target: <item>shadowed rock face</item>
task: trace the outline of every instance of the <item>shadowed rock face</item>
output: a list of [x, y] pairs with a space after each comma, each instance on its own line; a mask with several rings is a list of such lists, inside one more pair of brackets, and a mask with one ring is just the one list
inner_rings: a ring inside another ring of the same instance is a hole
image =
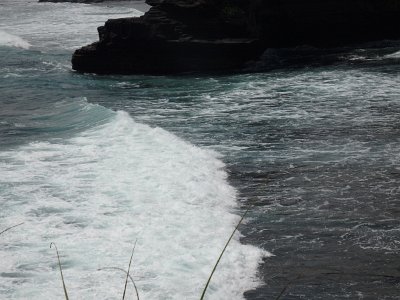
[[99, 41], [78, 50], [74, 53], [72, 60], [73, 69], [82, 72], [132, 74], [162, 74], [188, 72], [219, 71], [241, 69], [248, 61], [257, 59], [266, 48], [295, 46], [304, 44], [323, 47], [337, 46], [345, 44], [400, 37], [400, 0], [228, 0], [146, 0], [153, 7], [141, 18], [129, 18], [108, 20], [104, 26], [98, 28]]

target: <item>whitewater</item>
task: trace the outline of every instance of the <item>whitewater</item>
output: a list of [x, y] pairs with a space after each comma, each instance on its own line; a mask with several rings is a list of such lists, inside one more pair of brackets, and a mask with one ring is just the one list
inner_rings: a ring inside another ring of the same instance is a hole
[[[142, 299], [198, 299], [220, 252], [243, 213], [238, 204], [236, 190], [228, 183], [226, 170], [220, 154], [210, 149], [199, 148], [158, 127], [136, 122], [125, 110], [114, 111], [97, 104], [90, 104], [85, 95], [63, 95], [63, 85], [69, 84], [50, 80], [45, 83], [46, 88], [35, 93], [39, 81], [49, 74], [58, 79], [71, 73], [68, 61], [70, 50], [94, 38], [96, 27], [101, 25], [107, 18], [140, 15], [129, 3], [115, 7], [72, 4], [40, 4], [20, 0], [3, 3], [1, 8], [0, 49], [11, 61], [30, 60], [24, 64], [4, 63], [0, 66], [3, 83], [13, 91], [3, 97], [3, 115], [0, 130], [4, 135], [0, 140], [0, 230], [22, 222], [23, 224], [0, 236], [0, 299], [54, 299], [64, 297], [54, 249], [48, 247], [54, 241], [60, 250], [66, 284], [71, 299], [116, 299], [122, 295], [125, 274], [116, 268], [127, 269], [132, 248], [136, 244], [131, 272]], [[243, 299], [243, 293], [259, 284], [257, 269], [262, 258], [271, 254], [253, 246], [240, 244], [238, 233], [228, 249], [215, 275], [207, 294], [207, 299]], [[18, 95], [20, 102], [13, 103], [11, 93]], [[129, 298], [135, 295], [133, 287], [128, 286]], [[14, 139], [5, 137], [10, 130], [16, 135]]]
[[[2, 179], [1, 184], [10, 188], [2, 190], [2, 225], [24, 222], [24, 228], [4, 238], [5, 247], [1, 252], [3, 259], [2, 271], [8, 269], [9, 285], [15, 286], [15, 280], [21, 280], [17, 291], [5, 296], [11, 299], [33, 297], [48, 299], [63, 294], [59, 286], [56, 261], [48, 245], [53, 241], [62, 249], [66, 277], [70, 290], [71, 297], [83, 299], [113, 299], [121, 292], [122, 275], [115, 272], [97, 272], [102, 268], [113, 267], [126, 268], [131, 249], [137, 240], [133, 273], [143, 299], [197, 299], [215, 259], [238, 219], [232, 212], [235, 208], [235, 190], [227, 184], [224, 166], [214, 153], [197, 148], [158, 128], [153, 128], [137, 123], [125, 112], [101, 112], [110, 115], [108, 122], [83, 132], [68, 140], [58, 141], [34, 142], [0, 154]], [[248, 275], [255, 274], [260, 256], [260, 251], [253, 247], [241, 245], [236, 238], [221, 265], [211, 289], [216, 300], [227, 297], [240, 299], [242, 293], [256, 282], [256, 278]], [[80, 110], [90, 115], [90, 110], [105, 110], [102, 108], [82, 102]], [[34, 277], [31, 283], [26, 279]]]

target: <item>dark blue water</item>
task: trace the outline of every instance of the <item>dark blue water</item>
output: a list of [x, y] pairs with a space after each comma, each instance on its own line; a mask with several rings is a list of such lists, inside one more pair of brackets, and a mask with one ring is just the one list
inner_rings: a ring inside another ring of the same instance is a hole
[[[69, 61], [73, 48], [96, 39], [95, 28], [107, 9], [103, 6], [56, 5], [42, 6], [21, 1], [0, 4], [0, 36], [13, 33], [0, 47], [0, 104], [0, 148], [3, 168], [8, 176], [1, 186], [3, 228], [14, 222], [7, 215], [26, 222], [32, 221], [36, 230], [43, 230], [43, 224], [59, 227], [59, 235], [74, 234], [64, 228], [65, 224], [86, 228], [95, 220], [71, 213], [67, 221], [64, 216], [72, 208], [65, 204], [33, 214], [29, 210], [18, 216], [18, 201], [28, 202], [23, 192], [34, 193], [35, 197], [43, 195], [27, 183], [46, 176], [47, 172], [73, 174], [62, 178], [67, 184], [53, 180], [41, 180], [40, 187], [51, 186], [52, 192], [44, 195], [64, 199], [67, 195], [79, 199], [79, 193], [98, 195], [91, 185], [95, 179], [98, 186], [106, 185], [111, 178], [139, 180], [150, 189], [157, 190], [156, 180], [169, 183], [155, 195], [171, 194], [171, 201], [151, 207], [148, 217], [170, 209], [181, 193], [194, 199], [189, 205], [197, 212], [178, 205], [169, 215], [183, 211], [192, 219], [215, 210], [215, 218], [226, 218], [226, 222], [202, 229], [190, 227], [187, 231], [207, 241], [219, 225], [227, 229], [214, 239], [222, 241], [237, 219], [224, 214], [228, 206], [238, 215], [251, 205], [250, 215], [241, 229], [241, 244], [256, 246], [248, 248], [237, 243], [221, 272], [232, 276], [217, 278], [212, 299], [240, 299], [244, 290], [246, 299], [274, 299], [284, 290], [283, 299], [399, 299], [400, 277], [400, 223], [399, 187], [400, 177], [400, 47], [398, 41], [387, 41], [350, 48], [319, 50], [306, 47], [268, 51], [263, 61], [252, 67], [266, 72], [231, 75], [177, 76], [173, 77], [80, 75], [71, 71]], [[163, 282], [156, 273], [149, 275], [143, 266], [143, 293], [151, 299], [195, 299], [196, 295], [182, 293], [153, 282]], [[31, 282], [25, 268], [20, 281], [8, 280], [19, 264], [11, 261], [2, 265], [3, 278], [8, 278], [0, 291], [8, 299], [22, 299], [27, 295], [15, 292], [16, 286]], [[182, 279], [193, 274], [194, 267], [207, 273], [208, 262], [198, 262], [201, 255], [192, 258], [172, 272]], [[169, 239], [180, 235], [178, 228], [186, 227], [162, 216], [154, 222], [167, 224], [151, 230], [144, 240], [164, 230]], [[118, 197], [128, 200], [136, 193], [125, 186], [115, 185], [102, 192], [103, 197], [119, 189]], [[145, 171], [132, 177], [123, 171], [109, 173], [115, 163], [121, 171], [125, 163], [131, 169], [143, 167]], [[237, 294], [229, 294], [232, 284], [218, 290], [219, 285], [230, 280], [236, 285], [243, 284]], [[74, 267], [82, 254], [78, 252], [69, 257], [71, 272], [81, 275]], [[116, 217], [108, 234], [127, 229]], [[129, 14], [130, 6], [110, 8], [112, 14]], [[101, 221], [82, 238], [98, 235], [97, 229], [108, 224]], [[172, 296], [164, 298], [148, 292], [156, 287]], [[130, 153], [152, 153], [132, 162]], [[260, 261], [259, 248], [274, 254]], [[13, 239], [6, 244], [10, 249], [22, 247]], [[146, 147], [130, 143], [139, 135]], [[229, 184], [218, 173], [221, 167], [226, 171]], [[33, 166], [31, 170], [17, 167], [24, 161]], [[213, 250], [205, 255], [211, 263], [216, 257]], [[118, 238], [130, 239], [139, 233], [135, 231]], [[232, 196], [242, 209], [237, 209], [228, 201]], [[54, 215], [64, 218], [61, 223], [49, 221]], [[75, 15], [68, 20], [59, 18], [67, 12]], [[153, 194], [141, 193], [144, 204]], [[84, 185], [76, 172], [87, 176]], [[96, 210], [93, 201], [84, 211]], [[86, 168], [87, 158], [93, 157], [93, 164]], [[45, 263], [33, 255], [45, 271]], [[203, 200], [206, 207], [192, 206]], [[231, 186], [237, 190], [236, 196], [231, 195]], [[173, 279], [176, 286], [183, 284], [179, 279]], [[82, 286], [75, 282], [74, 289], [82, 290]], [[229, 204], [220, 208], [217, 204], [225, 201]], [[161, 244], [142, 242], [157, 248]], [[158, 266], [150, 265], [147, 270], [157, 270]], [[35, 244], [34, 249], [48, 255]], [[140, 160], [151, 161], [142, 167]], [[28, 286], [34, 298], [39, 296]], [[25, 15], [25, 23], [17, 14]], [[188, 253], [189, 246], [179, 253]], [[119, 156], [118, 163], [110, 158]], [[67, 250], [75, 251], [72, 243]]]

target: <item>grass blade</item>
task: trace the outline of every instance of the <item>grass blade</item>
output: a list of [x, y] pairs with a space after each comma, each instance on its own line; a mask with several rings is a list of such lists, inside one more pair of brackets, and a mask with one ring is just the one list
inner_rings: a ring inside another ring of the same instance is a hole
[[281, 291], [280, 293], [275, 300], [280, 300], [281, 298], [284, 294], [291, 283], [292, 282], [288, 282]]
[[16, 225], [9, 227], [4, 230], [0, 232], [0, 235], [6, 232], [11, 229], [21, 225], [25, 223], [23, 222], [21, 223], [20, 223]]
[[110, 269], [118, 270], [122, 271], [129, 276], [130, 279], [135, 289], [136, 294], [137, 298], [137, 300], [140, 300], [138, 290], [136, 285], [135, 282], [130, 274], [125, 270], [121, 268], [115, 267], [103, 267], [105, 268], [101, 268], [97, 270], [100, 271]]
[[53, 244], [56, 250], [58, 262], [60, 272], [63, 286], [65, 296], [66, 300], [70, 300], [69, 299], [65, 283], [63, 275], [62, 268], [59, 255], [58, 249], [55, 243], [52, 242], [50, 245], [50, 247], [51, 249]]
[[[122, 300], [126, 299], [125, 298], [126, 291], [128, 279], [131, 265], [133, 257], [134, 252], [137, 242], [137, 240], [136, 240], [134, 245], [130, 259], [130, 260], [129, 264], [126, 278], [125, 283], [124, 289], [123, 296]], [[135, 287], [136, 289], [136, 286]], [[137, 293], [137, 290], [136, 291]], [[137, 295], [138, 297], [138, 294]]]
[[204, 298], [210, 282], [215, 271], [224, 253], [237, 230], [240, 225], [249, 211], [250, 210], [250, 206], [245, 212], [236, 226], [222, 251], [211, 273], [209, 277], [200, 299], [201, 300], [205, 299]]
[[295, 281], [296, 281], [301, 278], [301, 275], [299, 275], [299, 276], [292, 280], [287, 283], [281, 291], [281, 292], [277, 297], [275, 300], [280, 300], [282, 296], [283, 296], [290, 285]]

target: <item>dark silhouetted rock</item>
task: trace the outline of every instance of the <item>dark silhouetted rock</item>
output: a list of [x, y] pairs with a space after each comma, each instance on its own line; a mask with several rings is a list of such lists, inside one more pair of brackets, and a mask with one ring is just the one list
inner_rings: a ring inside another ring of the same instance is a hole
[[72, 60], [73, 69], [82, 72], [132, 74], [138, 73], [149, 74], [163, 74], [187, 72], [219, 71], [241, 69], [248, 61], [256, 59], [268, 48], [297, 46], [305, 44], [320, 47], [327, 47], [383, 39], [394, 39], [400, 37], [400, 0], [228, 0], [146, 0], [153, 7], [141, 18], [129, 18], [108, 20], [104, 26], [98, 28], [99, 41], [78, 50], [74, 53]]

